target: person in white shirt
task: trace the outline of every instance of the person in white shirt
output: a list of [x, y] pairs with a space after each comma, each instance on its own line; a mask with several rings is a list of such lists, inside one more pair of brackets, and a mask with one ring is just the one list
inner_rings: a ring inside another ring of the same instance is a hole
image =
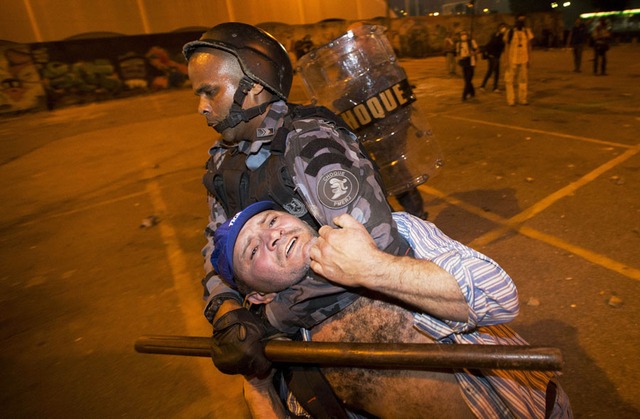
[[520, 13], [516, 18], [516, 22], [515, 26], [505, 33], [504, 38], [506, 48], [507, 66], [505, 73], [505, 79], [507, 103], [511, 106], [516, 105], [516, 98], [514, 82], [518, 84], [517, 99], [517, 103], [524, 105], [528, 105], [527, 95], [528, 93], [528, 72], [531, 61], [531, 42], [534, 36], [530, 28], [525, 26], [526, 17]]

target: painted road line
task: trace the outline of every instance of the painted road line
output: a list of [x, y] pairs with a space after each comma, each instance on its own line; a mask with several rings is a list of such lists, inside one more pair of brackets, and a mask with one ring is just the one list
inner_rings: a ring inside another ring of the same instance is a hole
[[503, 236], [510, 231], [515, 231], [527, 237], [532, 238], [581, 257], [590, 262], [635, 280], [640, 280], [640, 270], [629, 266], [608, 257], [564, 241], [558, 238], [522, 225], [526, 221], [538, 214], [559, 200], [573, 193], [581, 187], [589, 183], [607, 171], [634, 156], [640, 151], [640, 144], [639, 144], [587, 174], [578, 180], [548, 196], [519, 214], [509, 219], [504, 218], [462, 201], [456, 198], [451, 197], [432, 187], [422, 184], [419, 189], [448, 203], [459, 208], [500, 225], [501, 226], [487, 233], [472, 241], [468, 246], [477, 248], [487, 245]]
[[422, 184], [417, 188], [444, 201], [453, 206], [461, 208], [467, 212], [501, 225], [506, 224], [509, 220], [492, 212], [488, 212], [478, 207], [460, 200], [460, 199], [450, 196], [426, 184]]
[[543, 211], [558, 201], [569, 195], [573, 194], [578, 189], [590, 183], [601, 175], [637, 154], [640, 150], [640, 144], [639, 144], [597, 168], [576, 181], [571, 183], [539, 201], [510, 219], [502, 226], [481, 236], [473, 241], [470, 245], [483, 246], [495, 240], [503, 235], [507, 230], [517, 230], [521, 224]]
[[640, 280], [640, 270], [629, 266], [605, 256], [564, 241], [554, 236], [546, 234], [528, 227], [522, 226], [517, 231], [521, 234], [530, 238], [537, 240], [579, 256], [592, 263], [613, 271], [632, 279], [636, 280]]
[[[196, 309], [198, 305], [196, 296], [201, 293], [197, 284], [201, 282], [190, 276], [187, 260], [180, 245], [176, 228], [167, 219], [163, 219], [161, 223], [157, 224], [164, 246], [170, 268], [175, 291], [186, 327], [186, 335], [201, 335], [207, 329], [202, 326], [207, 324], [200, 310]], [[194, 369], [200, 377], [200, 385], [205, 386], [210, 394], [216, 394], [219, 390], [210, 367], [210, 360], [202, 359], [194, 362]], [[146, 190], [153, 206], [155, 214], [169, 214], [168, 208], [162, 196], [160, 183], [155, 180], [146, 184]]]
[[555, 132], [509, 125], [486, 121], [445, 114], [440, 114], [440, 116], [452, 119], [460, 120], [468, 122], [509, 129], [541, 134], [545, 135], [576, 140], [615, 147], [623, 148], [627, 149], [632, 148], [635, 146], [626, 144], [596, 139], [593, 138]]
[[[189, 309], [194, 306], [194, 296], [198, 295], [196, 288], [193, 284], [199, 284], [199, 280], [192, 277], [188, 268], [187, 259], [180, 245], [176, 229], [166, 217], [162, 221], [156, 225], [159, 230], [164, 246], [166, 250], [167, 258], [171, 271], [174, 284], [187, 325], [188, 332], [194, 334], [202, 331], [202, 321], [201, 314], [197, 310]], [[155, 214], [168, 214], [169, 210], [162, 196], [160, 183], [156, 181], [151, 181], [145, 187], [146, 191], [150, 199]]]
[[[538, 231], [529, 227], [513, 225], [505, 229], [500, 229], [503, 236], [505, 232], [514, 231], [524, 236], [540, 241], [578, 256], [588, 261], [604, 268], [608, 269], [635, 280], [640, 280], [640, 270], [634, 268], [612, 259], [608, 257], [564, 241], [556, 237]], [[480, 208], [450, 196], [432, 187], [422, 184], [418, 188], [422, 191], [438, 198], [446, 202], [450, 205], [457, 207], [477, 216], [501, 225], [508, 225], [508, 220], [493, 213], [485, 211]], [[490, 243], [478, 244], [477, 239], [467, 245], [477, 248]]]

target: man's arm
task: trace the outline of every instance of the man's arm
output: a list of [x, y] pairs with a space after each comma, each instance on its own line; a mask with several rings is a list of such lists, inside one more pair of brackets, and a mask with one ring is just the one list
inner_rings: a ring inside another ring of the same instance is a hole
[[311, 251], [311, 268], [320, 275], [345, 286], [362, 287], [393, 297], [413, 306], [418, 310], [439, 318], [465, 323], [468, 319], [468, 306], [456, 280], [452, 275], [431, 261], [395, 256], [384, 253], [377, 248], [371, 237], [359, 222], [347, 215], [335, 217], [334, 222], [340, 229], [335, 229], [325, 226], [320, 229], [320, 237]]
[[270, 374], [269, 377], [262, 379], [254, 377], [250, 379], [245, 378], [243, 387], [244, 397], [250, 412], [253, 419], [266, 419], [283, 418], [287, 417], [285, 409], [277, 393], [272, 380], [273, 374]]
[[[452, 333], [465, 333], [477, 327], [500, 324], [513, 320], [519, 311], [518, 294], [514, 283], [507, 273], [492, 259], [448, 237], [433, 224], [401, 212], [393, 215], [401, 234], [410, 244], [417, 260], [406, 258], [391, 259], [381, 260], [370, 267], [367, 260], [370, 248], [356, 241], [364, 238], [354, 230], [358, 227], [346, 228], [344, 234], [326, 234], [336, 232], [325, 227], [322, 233], [327, 251], [332, 247], [343, 251], [343, 261], [336, 256], [316, 253], [312, 268], [318, 270], [324, 268], [329, 279], [339, 281], [342, 270], [350, 273], [352, 283], [366, 284], [365, 276], [369, 274], [368, 269], [387, 269], [376, 264], [386, 263], [397, 270], [388, 273], [395, 276], [386, 278], [390, 284], [386, 287], [405, 286], [404, 293], [413, 299], [427, 295], [427, 300], [422, 304], [431, 304], [436, 307], [424, 307], [424, 322], [429, 323], [433, 336], [439, 338]], [[450, 275], [442, 278], [454, 279], [466, 303], [467, 319], [461, 322], [457, 310], [461, 310], [461, 306], [449, 299], [453, 294], [438, 295], [429, 293], [444, 291], [444, 285], [453, 286], [451, 282], [431, 284], [428, 275], [440, 275], [431, 265], [436, 265]], [[455, 304], [455, 312], [451, 307]]]

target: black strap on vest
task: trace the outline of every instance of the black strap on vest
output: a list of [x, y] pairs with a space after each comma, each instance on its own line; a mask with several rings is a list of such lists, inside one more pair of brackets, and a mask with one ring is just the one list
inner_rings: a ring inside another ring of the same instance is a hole
[[329, 384], [319, 368], [314, 366], [288, 366], [283, 369], [284, 378], [289, 388], [303, 408], [315, 419], [347, 419], [348, 417], [343, 405], [331, 389]]

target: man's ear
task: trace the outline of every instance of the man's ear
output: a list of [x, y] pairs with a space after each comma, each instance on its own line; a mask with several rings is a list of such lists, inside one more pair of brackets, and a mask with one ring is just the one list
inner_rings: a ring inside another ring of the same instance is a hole
[[248, 93], [249, 94], [255, 95], [259, 95], [261, 93], [265, 90], [264, 86], [258, 83], [254, 83], [252, 87]]
[[257, 106], [270, 100], [271, 94], [265, 87], [258, 83], [254, 83], [251, 89], [249, 90], [245, 99], [245, 103], [243, 103], [243, 107], [246, 108], [253, 106]]
[[266, 293], [268, 294], [257, 292], [258, 291], [253, 291], [246, 295], [247, 300], [253, 304], [267, 304], [273, 300], [277, 294], [278, 293]]

